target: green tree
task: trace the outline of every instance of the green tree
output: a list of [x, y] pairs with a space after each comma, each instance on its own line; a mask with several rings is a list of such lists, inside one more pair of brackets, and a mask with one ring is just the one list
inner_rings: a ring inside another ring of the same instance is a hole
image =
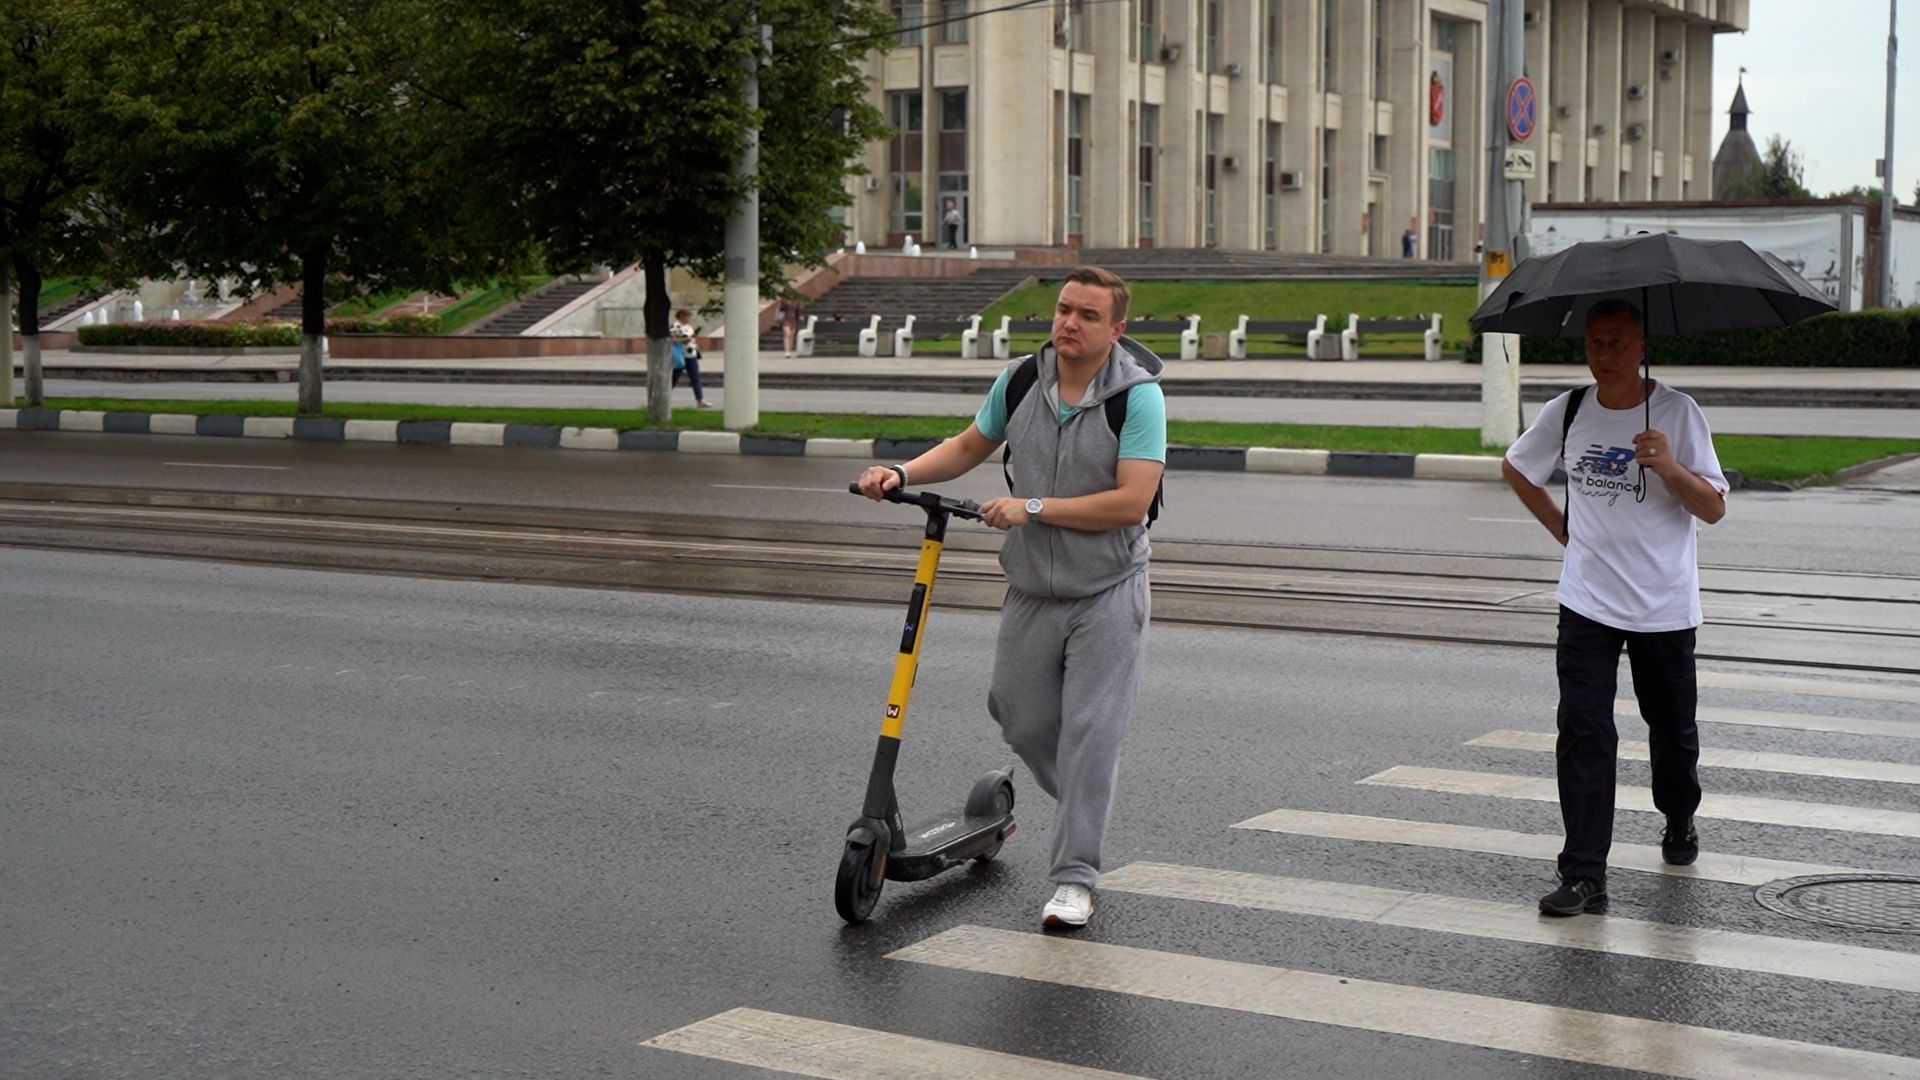
[[[875, 46], [866, 36], [886, 23], [877, 8], [854, 0], [764, 0], [754, 15], [738, 0], [479, 0], [462, 46], [464, 84], [453, 94], [475, 119], [469, 151], [505, 184], [500, 196], [555, 271], [640, 263], [645, 274], [649, 417], [664, 421], [669, 414], [668, 270], [681, 265], [710, 278], [719, 276], [726, 218], [750, 186], [732, 171], [751, 131], [761, 127], [762, 270], [778, 282], [781, 262], [818, 262], [841, 237], [829, 211], [847, 200], [842, 190], [849, 159], [881, 128], [878, 113], [867, 103], [858, 61]], [[753, 26], [762, 19], [773, 26], [770, 63], [762, 72], [761, 109], [750, 109], [741, 90], [746, 62], [764, 52]]]
[[111, 109], [124, 143], [110, 178], [112, 202], [126, 213], [138, 243], [129, 247], [144, 271], [237, 279], [244, 291], [298, 283], [302, 297], [299, 408], [308, 414], [321, 410], [326, 298], [417, 287], [441, 290], [516, 269], [512, 250], [471, 231], [488, 219], [463, 212], [471, 186], [436, 143], [447, 121], [439, 100], [421, 90], [431, 80], [434, 36], [455, 9], [420, 0], [206, 0], [184, 9], [172, 0], [127, 0], [123, 40], [135, 42], [118, 69]]
[[1812, 194], [1804, 185], [1804, 162], [1801, 154], [1793, 149], [1790, 142], [1775, 134], [1769, 137], [1760, 165], [1746, 178], [1729, 185], [1727, 198], [1768, 199], [1811, 198]]
[[[40, 363], [39, 294], [48, 274], [92, 275], [103, 270], [98, 216], [87, 212], [95, 180], [95, 149], [88, 133], [98, 105], [100, 67], [105, 53], [99, 28], [88, 16], [91, 6], [74, 0], [0, 0], [0, 163], [0, 297], [6, 297], [9, 275], [19, 291], [18, 322], [23, 344], [27, 404], [37, 407], [45, 402]], [[0, 397], [7, 408], [13, 406], [11, 330], [0, 326], [6, 340], [0, 350]]]

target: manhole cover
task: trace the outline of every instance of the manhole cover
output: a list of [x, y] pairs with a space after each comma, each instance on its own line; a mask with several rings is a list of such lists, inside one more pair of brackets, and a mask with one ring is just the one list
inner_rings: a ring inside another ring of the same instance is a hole
[[1920, 934], [1920, 877], [1878, 874], [1837, 874], [1799, 877], [1770, 882], [1756, 888], [1756, 898], [1763, 907], [1791, 917], [1836, 926], [1886, 932]]

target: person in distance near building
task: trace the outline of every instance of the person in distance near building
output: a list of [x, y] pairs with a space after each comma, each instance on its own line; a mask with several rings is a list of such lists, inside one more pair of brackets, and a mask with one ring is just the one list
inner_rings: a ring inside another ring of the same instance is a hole
[[[1727, 487], [1704, 415], [1691, 398], [1640, 374], [1646, 345], [1642, 312], [1629, 302], [1615, 299], [1594, 303], [1585, 322], [1585, 349], [1595, 383], [1552, 399], [1506, 455], [1502, 470], [1521, 501], [1566, 549], [1558, 589], [1559, 615], [1556, 663], [1560, 693], [1556, 769], [1566, 840], [1558, 861], [1560, 887], [1540, 900], [1541, 912], [1562, 917], [1606, 910], [1606, 865], [1612, 840], [1618, 736], [1614, 720], [1617, 671], [1623, 645], [1628, 654], [1636, 700], [1649, 730], [1653, 801], [1667, 821], [1660, 842], [1665, 863], [1691, 865], [1699, 851], [1693, 817], [1702, 796], [1697, 776], [1695, 634], [1701, 621], [1696, 554], [1696, 522], [1716, 523], [1725, 515]], [[1545, 487], [1557, 467], [1566, 472], [1566, 510], [1559, 509]]]
[[1008, 583], [987, 704], [1005, 738], [1056, 804], [1050, 835], [1052, 897], [1041, 909], [1044, 927], [1075, 930], [1088, 922], [1117, 775], [1121, 740], [1134, 706], [1150, 610], [1148, 526], [1156, 513], [1167, 449], [1161, 359], [1124, 334], [1130, 292], [1123, 279], [1103, 269], [1084, 266], [1072, 270], [1059, 294], [1049, 342], [1037, 354], [1016, 359], [1000, 374], [969, 428], [909, 462], [867, 469], [858, 480], [863, 493], [877, 500], [891, 488], [950, 481], [982, 463], [1005, 441], [1011, 494], [980, 506], [986, 524], [1008, 532], [999, 557]]

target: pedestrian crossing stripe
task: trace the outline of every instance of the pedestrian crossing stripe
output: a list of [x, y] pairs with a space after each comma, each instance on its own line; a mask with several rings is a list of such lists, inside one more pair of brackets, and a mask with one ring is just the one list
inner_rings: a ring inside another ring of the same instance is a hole
[[[1339, 840], [1386, 843], [1505, 856], [1554, 862], [1564, 844], [1561, 836], [1420, 821], [1286, 809], [1277, 809], [1236, 824], [1233, 828]], [[1645, 872], [1754, 886], [1789, 877], [1872, 872], [1853, 868], [1734, 855], [1703, 850], [1691, 866], [1666, 865], [1657, 846], [1615, 842], [1610, 850], [1609, 869]]]
[[[1816, 732], [1908, 739], [1920, 739], [1920, 721], [1871, 719], [1701, 706], [1696, 709], [1696, 719], [1701, 722]], [[1638, 719], [1640, 715], [1637, 703], [1631, 699], [1621, 699], [1616, 704], [1616, 715]]]
[[1920, 686], [1884, 683], [1843, 682], [1827, 680], [1702, 670], [1695, 673], [1698, 686], [1726, 689], [1920, 704]]
[[[1778, 753], [1718, 748], [1700, 748], [1698, 764], [1708, 767], [1903, 784], [1920, 785], [1920, 765], [1879, 761], [1827, 758]], [[1498, 730], [1468, 741], [1468, 746], [1529, 751], [1554, 752], [1557, 736], [1551, 733]], [[1649, 744], [1645, 741], [1619, 740], [1618, 757], [1628, 760], [1647, 761], [1651, 758]]]
[[1065, 938], [963, 925], [895, 952], [891, 958], [941, 967], [1307, 1022], [1699, 1080], [1792, 1080], [1867, 1077], [1920, 1080], [1920, 1060], [1866, 1051], [1492, 997]]
[[834, 1080], [941, 1080], [957, 1076], [993, 1080], [1140, 1080], [1129, 1075], [748, 1008], [736, 1008], [644, 1041], [640, 1045], [748, 1066]]
[[1103, 875], [1098, 885], [1105, 890], [1535, 945], [1558, 947], [1920, 994], [1920, 954], [1900, 952], [1602, 916], [1567, 919], [1542, 918], [1533, 904], [1522, 905], [1378, 887], [1139, 861]]
[[[1695, 816], [1704, 818], [1903, 837], [1920, 838], [1920, 813], [1715, 793], [1705, 793]], [[1558, 803], [1557, 783], [1552, 779], [1401, 765], [1362, 779], [1359, 783], [1440, 792]], [[1655, 813], [1650, 789], [1621, 785], [1616, 788], [1616, 807]]]

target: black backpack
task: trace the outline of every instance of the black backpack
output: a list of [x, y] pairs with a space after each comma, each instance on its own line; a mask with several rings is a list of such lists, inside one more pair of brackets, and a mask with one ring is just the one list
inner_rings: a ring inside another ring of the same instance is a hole
[[[1010, 375], [1006, 389], [1006, 409], [1009, 423], [1020, 404], [1037, 381], [1039, 369], [1038, 354], [1026, 358]], [[1128, 410], [1130, 392], [1110, 396], [1103, 403], [1108, 426], [1117, 438], [1124, 427]], [[1148, 511], [1146, 524], [1149, 529], [1157, 519], [1164, 504], [1164, 472]], [[1009, 442], [1003, 461], [1003, 472], [1010, 494], [1012, 487], [1009, 464], [1013, 449]]]

